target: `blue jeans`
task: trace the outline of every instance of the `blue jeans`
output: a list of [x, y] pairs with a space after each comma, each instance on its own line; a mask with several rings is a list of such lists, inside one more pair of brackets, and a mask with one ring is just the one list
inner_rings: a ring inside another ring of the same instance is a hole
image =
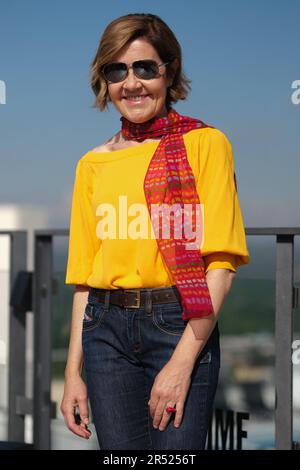
[[169, 360], [186, 327], [187, 321], [182, 320], [182, 309], [180, 301], [173, 301], [167, 304], [153, 304], [151, 313], [144, 308], [124, 308], [105, 301], [99, 301], [90, 291], [84, 314], [82, 334], [82, 341], [85, 375], [92, 416], [96, 431], [100, 450], [200, 450], [205, 448], [206, 436], [218, 380], [220, 363], [219, 330], [217, 324], [195, 363], [191, 377], [191, 383], [184, 405], [184, 413], [180, 427], [174, 428], [174, 413], [164, 431], [153, 428], [153, 421], [149, 412], [148, 402], [155, 377]]

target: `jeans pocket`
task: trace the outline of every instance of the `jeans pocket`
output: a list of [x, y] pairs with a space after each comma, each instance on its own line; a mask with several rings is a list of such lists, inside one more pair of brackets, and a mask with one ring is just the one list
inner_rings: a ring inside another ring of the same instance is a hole
[[182, 305], [178, 302], [173, 302], [175, 303], [161, 304], [154, 307], [154, 311], [153, 320], [157, 327], [161, 330], [171, 335], [182, 335], [188, 322], [182, 319]]
[[82, 325], [82, 330], [85, 331], [89, 331], [94, 329], [100, 325], [103, 322], [105, 310], [104, 309], [104, 305], [98, 304], [98, 305], [88, 302], [85, 308]]

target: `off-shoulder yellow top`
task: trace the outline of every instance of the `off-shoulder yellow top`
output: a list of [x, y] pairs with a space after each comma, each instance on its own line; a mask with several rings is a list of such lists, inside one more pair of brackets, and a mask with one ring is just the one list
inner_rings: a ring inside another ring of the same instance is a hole
[[[141, 229], [141, 236], [137, 236], [139, 218], [142, 207], [147, 208], [143, 187], [143, 183], [150, 160], [159, 143], [160, 140], [110, 152], [89, 151], [80, 158], [77, 165], [72, 198], [68, 257], [65, 284], [77, 284], [107, 289], [166, 287], [174, 284], [159, 251], [155, 237], [143, 236], [146, 232]], [[203, 240], [201, 251], [205, 264], [205, 271], [218, 268], [225, 268], [236, 272], [237, 266], [249, 263], [249, 258], [242, 215], [234, 180], [234, 163], [231, 145], [224, 133], [214, 128], [193, 129], [183, 135], [188, 159], [194, 175], [199, 198], [203, 208]], [[105, 226], [109, 231], [105, 236]], [[147, 211], [150, 228], [151, 222]]]

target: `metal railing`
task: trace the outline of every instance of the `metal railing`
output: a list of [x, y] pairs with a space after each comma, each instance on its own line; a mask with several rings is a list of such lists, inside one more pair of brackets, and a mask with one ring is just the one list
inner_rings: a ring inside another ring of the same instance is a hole
[[[9, 328], [9, 371], [8, 386], [9, 390], [8, 397], [8, 439], [11, 441], [24, 442], [24, 421], [25, 415], [23, 412], [20, 397], [25, 397], [25, 372], [26, 322], [26, 311], [23, 306], [19, 304], [18, 299], [11, 299], [9, 310], [10, 315]], [[17, 231], [1, 230], [0, 235], [6, 235], [10, 237], [10, 275], [9, 284], [12, 292], [12, 286], [16, 285], [17, 279], [20, 272], [25, 272], [27, 268], [27, 231]]]
[[300, 235], [300, 227], [294, 228], [250, 228], [246, 229], [246, 235], [276, 235], [276, 275], [275, 326], [275, 448], [281, 450], [287, 450], [295, 448], [299, 445], [293, 442], [293, 383], [292, 378], [293, 374], [292, 353], [293, 329], [293, 308], [299, 308], [297, 300], [298, 287], [294, 286], [294, 235]]
[[[57, 236], [68, 236], [68, 230], [36, 230], [34, 234], [35, 244], [35, 256], [32, 292], [34, 319], [34, 397], [33, 402], [25, 398], [25, 344], [24, 307], [24, 301], [16, 301], [19, 289], [12, 289], [15, 293], [11, 298], [11, 307], [10, 330], [9, 407], [9, 440], [24, 440], [24, 414], [32, 412], [34, 425], [34, 449], [51, 449], [50, 423], [54, 408], [51, 402], [51, 356], [52, 334], [53, 256], [53, 238]], [[293, 337], [293, 309], [298, 307], [299, 290], [294, 284], [294, 236], [300, 235], [300, 227], [294, 228], [246, 228], [246, 236], [276, 236], [276, 299], [275, 332], [275, 449], [295, 449], [299, 446], [293, 439], [293, 411], [291, 350]], [[26, 232], [0, 231], [0, 235], [7, 234], [11, 236], [12, 245], [11, 256], [11, 286], [14, 287], [19, 273], [26, 270]]]

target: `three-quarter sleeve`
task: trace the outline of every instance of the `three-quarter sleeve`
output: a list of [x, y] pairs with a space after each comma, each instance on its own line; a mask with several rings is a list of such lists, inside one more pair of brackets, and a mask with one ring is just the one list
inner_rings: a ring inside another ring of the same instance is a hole
[[249, 263], [249, 257], [243, 220], [237, 192], [234, 168], [234, 162], [231, 145], [224, 133], [217, 129], [210, 128], [202, 137], [200, 147], [200, 170], [197, 182], [197, 189], [203, 209], [203, 221], [204, 237], [201, 251], [205, 264], [205, 272], [212, 269], [223, 268], [235, 271], [238, 266]]
[[96, 218], [93, 210], [92, 201], [92, 196], [93, 192], [92, 181], [93, 177], [91, 168], [89, 164], [81, 159], [77, 164], [74, 184], [73, 189], [71, 213], [70, 221], [69, 238], [68, 257], [65, 284], [72, 284], [88, 285], [87, 281], [92, 271], [95, 255], [99, 248], [101, 241], [96, 235]]

